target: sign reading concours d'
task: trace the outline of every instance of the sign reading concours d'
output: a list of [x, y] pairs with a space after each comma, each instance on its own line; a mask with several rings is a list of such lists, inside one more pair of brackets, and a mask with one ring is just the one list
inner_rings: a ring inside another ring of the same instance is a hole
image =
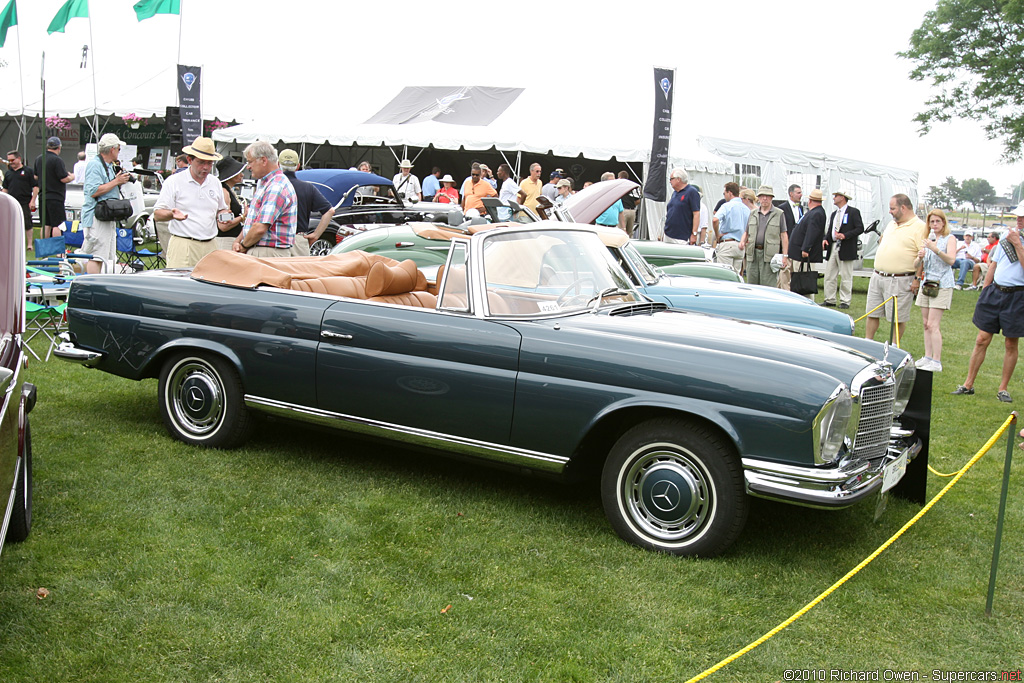
[[201, 66], [187, 66], [178, 64], [177, 69], [177, 85], [182, 131], [182, 138], [185, 144], [190, 144], [198, 137], [203, 136], [203, 125], [201, 109]]
[[666, 201], [666, 191], [669, 145], [672, 115], [674, 69], [654, 68], [655, 90], [654, 126], [652, 148], [647, 180], [644, 189], [644, 197], [661, 202]]

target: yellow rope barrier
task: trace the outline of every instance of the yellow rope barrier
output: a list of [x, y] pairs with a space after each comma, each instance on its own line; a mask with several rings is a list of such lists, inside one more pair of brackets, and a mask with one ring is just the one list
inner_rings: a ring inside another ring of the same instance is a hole
[[981, 459], [1003, 434], [1014, 420], [1014, 415], [1011, 415], [976, 454], [956, 473], [956, 477], [951, 481], [910, 520], [869, 556], [831, 586], [786, 620], [750, 644], [685, 682], [694, 683], [703, 679], [756, 648], [786, 628], [813, 608], [874, 560], [921, 518], [945, 495], [976, 462]]
[[896, 342], [896, 348], [900, 348], [899, 341], [899, 307], [895, 296], [891, 296], [877, 306], [871, 309], [856, 319], [855, 318], [854, 324], [859, 323], [866, 317], [891, 301], [893, 302], [893, 323], [896, 331], [894, 335]]
[[945, 478], [955, 476], [957, 472], [949, 473], [950, 474], [941, 473], [936, 470], [930, 465], [928, 465], [928, 471], [937, 476]]

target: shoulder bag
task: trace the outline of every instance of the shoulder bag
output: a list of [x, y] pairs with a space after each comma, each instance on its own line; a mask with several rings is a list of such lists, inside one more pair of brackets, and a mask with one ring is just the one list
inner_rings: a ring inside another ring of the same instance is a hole
[[[130, 201], [122, 197], [115, 199], [106, 199], [97, 201], [94, 212], [95, 218], [102, 221], [115, 222], [127, 219], [133, 214], [133, 209]], [[110, 172], [105, 162], [101, 159], [105, 169]], [[118, 194], [121, 195], [121, 189], [118, 185]]]

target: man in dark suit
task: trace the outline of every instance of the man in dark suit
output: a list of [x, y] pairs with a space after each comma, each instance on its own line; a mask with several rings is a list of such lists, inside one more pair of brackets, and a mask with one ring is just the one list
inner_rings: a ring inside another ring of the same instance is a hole
[[[824, 283], [824, 306], [836, 306], [837, 283], [841, 280], [839, 287], [839, 308], [848, 309], [852, 298], [853, 264], [858, 255], [858, 237], [864, 230], [862, 216], [858, 209], [848, 204], [852, 197], [844, 190], [838, 190], [832, 194], [835, 208], [830, 217], [824, 240], [826, 265]], [[834, 248], [837, 241], [839, 248]]]
[[[822, 205], [823, 196], [819, 188], [811, 191], [808, 200], [808, 210], [792, 230], [789, 240], [789, 250], [790, 266], [793, 272], [799, 271], [804, 263], [822, 263], [824, 234], [827, 217]], [[812, 300], [814, 295], [808, 295]]]
[[794, 184], [789, 186], [788, 191], [788, 199], [772, 203], [782, 210], [785, 216], [790, 232], [802, 218], [805, 212], [801, 202], [802, 198], [802, 191], [801, 186]]

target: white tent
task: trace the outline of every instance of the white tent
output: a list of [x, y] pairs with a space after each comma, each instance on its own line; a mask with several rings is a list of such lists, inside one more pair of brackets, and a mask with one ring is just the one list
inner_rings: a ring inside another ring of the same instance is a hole
[[701, 136], [697, 140], [705, 150], [740, 167], [734, 171], [740, 178], [741, 184], [753, 185], [757, 183], [771, 185], [778, 199], [785, 198], [787, 188], [794, 183], [802, 186], [806, 198], [809, 188], [819, 187], [825, 196], [825, 208], [831, 211], [831, 193], [842, 188], [854, 196], [853, 205], [860, 209], [866, 224], [878, 218], [884, 227], [888, 218], [888, 203], [891, 196], [900, 193], [908, 195], [916, 207], [918, 196], [918, 171], [887, 166], [840, 157], [821, 152], [811, 152], [719, 138]]

